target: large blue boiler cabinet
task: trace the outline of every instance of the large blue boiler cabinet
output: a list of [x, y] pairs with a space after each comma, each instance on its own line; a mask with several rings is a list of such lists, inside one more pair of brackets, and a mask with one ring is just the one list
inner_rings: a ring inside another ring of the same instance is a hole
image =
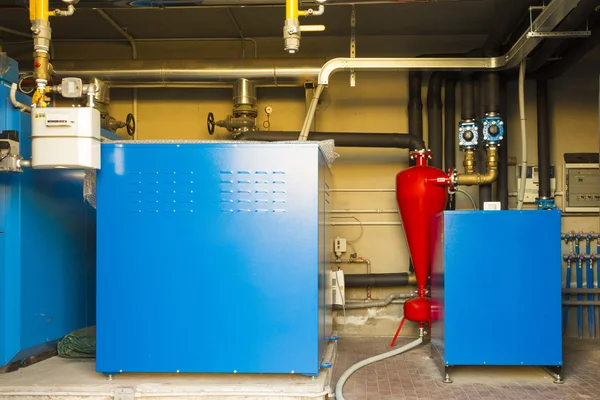
[[317, 143], [259, 143], [225, 142], [169, 143], [122, 142], [102, 145], [102, 167], [97, 176], [97, 371], [109, 374], [122, 372], [247, 373], [318, 374], [332, 327], [327, 261], [332, 259], [333, 244], [328, 232], [327, 213], [330, 203], [331, 172]]
[[[52, 354], [56, 349], [56, 341], [71, 331], [95, 324], [95, 247], [96, 221], [94, 209], [83, 200], [84, 171], [66, 170], [36, 170], [26, 169], [21, 173], [0, 173], [0, 371], [8, 372]], [[21, 155], [26, 159], [31, 159], [31, 116], [16, 109], [9, 100], [9, 86], [18, 80], [18, 64], [0, 52], [0, 133], [18, 135]], [[23, 103], [31, 103], [31, 98], [17, 92], [17, 99]]]
[[469, 365], [476, 366], [544, 366], [559, 379], [562, 365], [561, 294], [561, 249], [559, 243], [561, 223], [560, 211], [445, 211], [432, 219], [432, 238], [433, 268], [431, 282], [432, 310], [432, 355], [437, 360], [446, 380], [450, 380], [450, 371], [453, 366]]

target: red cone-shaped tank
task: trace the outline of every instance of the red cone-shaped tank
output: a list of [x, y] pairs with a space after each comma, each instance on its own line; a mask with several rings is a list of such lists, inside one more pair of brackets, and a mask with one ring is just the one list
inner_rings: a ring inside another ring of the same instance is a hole
[[424, 297], [431, 267], [430, 262], [430, 223], [433, 216], [444, 210], [447, 198], [447, 188], [448, 176], [443, 171], [433, 167], [427, 166], [427, 159], [432, 155], [424, 150], [410, 154], [417, 159], [417, 165], [409, 168], [397, 174], [396, 181], [396, 195], [399, 209], [415, 272], [418, 285], [418, 292], [420, 297]]

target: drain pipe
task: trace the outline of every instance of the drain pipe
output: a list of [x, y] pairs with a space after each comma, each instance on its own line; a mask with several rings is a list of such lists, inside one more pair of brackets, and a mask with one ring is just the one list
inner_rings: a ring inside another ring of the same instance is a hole
[[428, 140], [429, 148], [432, 154], [431, 166], [442, 170], [443, 145], [442, 130], [442, 103], [441, 92], [443, 80], [442, 73], [436, 71], [431, 74], [428, 86], [427, 99], [428, 134]]
[[[423, 137], [423, 108], [421, 92], [422, 82], [422, 75], [421, 71], [409, 71], [408, 78], [409, 97], [408, 104], [408, 130], [409, 134], [422, 139]], [[416, 165], [416, 160], [409, 157], [409, 165], [412, 166]]]
[[[444, 107], [444, 168], [446, 171], [456, 168], [456, 154], [455, 150], [456, 145], [454, 129], [455, 129], [456, 95], [456, 86], [457, 80], [453, 78], [449, 78], [445, 80]], [[456, 205], [455, 202], [455, 195], [450, 193], [448, 200], [447, 209], [454, 210]]]
[[551, 190], [550, 183], [551, 179], [550, 172], [550, 135], [548, 105], [548, 82], [544, 80], [537, 80], [537, 126], [538, 148], [538, 159], [539, 191], [536, 201], [539, 210], [551, 210], [555, 209], [554, 199], [551, 194]]

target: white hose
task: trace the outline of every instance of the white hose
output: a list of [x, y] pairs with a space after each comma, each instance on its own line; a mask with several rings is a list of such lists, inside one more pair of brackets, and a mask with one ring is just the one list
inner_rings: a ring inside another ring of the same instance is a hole
[[357, 363], [352, 366], [342, 374], [336, 385], [335, 396], [336, 400], [344, 400], [343, 393], [343, 387], [346, 382], [351, 375], [361, 368], [368, 365], [373, 363], [379, 361], [401, 354], [412, 349], [416, 347], [423, 342], [422, 336], [416, 340], [404, 346], [382, 354], [368, 358]]
[[457, 191], [455, 192], [461, 193], [467, 197], [470, 201], [472, 205], [474, 210], [477, 210], [478, 208], [478, 207], [473, 197], [466, 191], [458, 188], [459, 189], [454, 189]]
[[324, 89], [324, 85], [317, 85], [316, 89], [315, 89], [311, 103], [307, 112], [303, 126], [298, 139], [300, 141], [307, 141], [310, 129], [310, 128], [314, 119], [315, 114], [319, 99], [321, 94]]
[[521, 211], [524, 201], [525, 189], [527, 174], [527, 140], [526, 125], [525, 102], [525, 82], [526, 60], [523, 60], [520, 65], [519, 72], [518, 94], [519, 100], [519, 107], [521, 127], [522, 151], [521, 174], [521, 180], [518, 195], [517, 209]]
[[18, 101], [16, 98], [16, 94], [18, 86], [17, 83], [13, 83], [10, 88], [10, 95], [9, 95], [11, 103], [18, 109], [22, 112], [32, 113], [31, 112], [31, 107]]

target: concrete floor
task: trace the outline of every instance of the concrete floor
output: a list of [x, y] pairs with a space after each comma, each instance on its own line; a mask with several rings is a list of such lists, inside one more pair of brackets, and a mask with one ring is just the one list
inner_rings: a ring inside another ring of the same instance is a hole
[[[0, 399], [38, 400], [42, 399], [129, 400], [144, 398], [155, 400], [194, 399], [228, 400], [233, 399], [258, 400], [268, 398], [272, 400], [325, 399], [341, 373], [357, 361], [389, 350], [390, 338], [373, 337], [363, 338], [344, 337], [339, 340], [332, 383], [331, 370], [324, 370], [316, 379], [295, 375], [139, 374], [122, 374], [109, 381], [96, 372], [93, 360], [83, 361], [68, 360], [55, 357], [12, 373], [0, 375]], [[436, 366], [431, 358], [428, 344], [401, 355], [377, 363], [360, 370], [349, 379], [344, 391], [345, 400], [490, 399], [600, 399], [600, 341], [570, 340], [564, 345], [565, 384], [555, 385], [552, 378], [540, 368], [524, 367], [484, 367], [456, 368], [452, 376], [454, 383], [445, 385]], [[333, 358], [337, 349], [329, 347], [327, 354]], [[413, 339], [401, 338], [397, 347]]]
[[[540, 368], [526, 367], [470, 367], [454, 368], [452, 376], [454, 383], [450, 384], [443, 383], [438, 369], [430, 355], [430, 346], [426, 344], [407, 353], [371, 365], [358, 371], [347, 381], [344, 391], [345, 400], [374, 400], [461, 399], [600, 399], [600, 341], [570, 340], [564, 346], [565, 384], [553, 384], [553, 378]], [[343, 371], [353, 364], [363, 359], [389, 350], [390, 338], [342, 338], [339, 343], [339, 353], [334, 378], [335, 382]], [[403, 338], [396, 346], [400, 346], [411, 341]]]

